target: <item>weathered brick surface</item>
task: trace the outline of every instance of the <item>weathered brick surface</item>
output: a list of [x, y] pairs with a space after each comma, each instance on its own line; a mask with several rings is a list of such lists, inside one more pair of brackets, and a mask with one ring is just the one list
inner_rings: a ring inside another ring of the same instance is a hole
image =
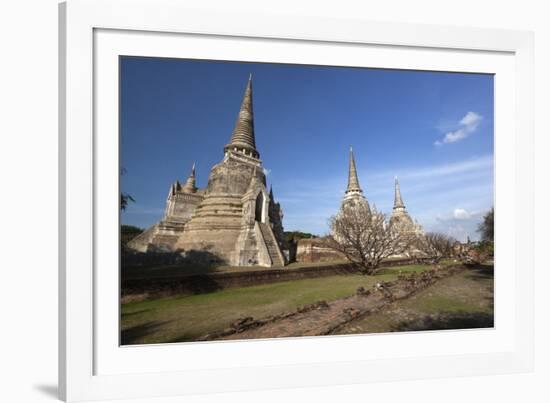
[[451, 267], [434, 269], [425, 272], [402, 275], [395, 281], [378, 283], [370, 290], [358, 290], [356, 295], [329, 302], [322, 301], [299, 308], [294, 311], [256, 320], [252, 316], [237, 321], [229, 328], [222, 331], [203, 336], [200, 340], [220, 340], [310, 336], [326, 335], [331, 334], [350, 321], [377, 311], [391, 302], [401, 299], [407, 298], [416, 292], [432, 285], [440, 279], [450, 276], [464, 270], [464, 266], [459, 265]]
[[275, 267], [284, 266], [286, 262], [282, 250], [283, 241], [282, 208], [273, 198], [273, 193], [267, 191], [264, 171], [255, 142], [252, 97], [252, 81], [248, 81], [235, 128], [228, 144], [223, 147], [223, 160], [211, 168], [206, 189], [197, 189], [195, 185], [195, 167], [184, 187], [178, 181], [171, 187], [168, 198], [166, 211], [163, 219], [134, 240], [128, 243], [129, 247], [141, 252], [158, 251], [180, 252], [184, 255], [191, 254], [201, 261], [209, 259], [235, 266], [254, 266]]
[[[330, 265], [295, 268], [280, 268], [256, 270], [252, 271], [244, 269], [238, 272], [225, 272], [196, 275], [184, 275], [176, 277], [143, 279], [145, 278], [127, 279], [123, 278], [121, 283], [123, 301], [151, 299], [176, 295], [191, 295], [217, 291], [228, 288], [243, 287], [287, 281], [323, 277], [337, 275], [346, 275], [359, 273], [350, 263], [337, 263]], [[410, 264], [411, 260], [394, 260], [381, 263], [381, 267], [396, 266]]]
[[323, 238], [312, 238], [310, 239], [301, 239], [297, 242], [296, 257], [296, 261], [305, 263], [326, 262], [342, 260], [345, 260], [345, 256], [338, 252], [325, 246]]

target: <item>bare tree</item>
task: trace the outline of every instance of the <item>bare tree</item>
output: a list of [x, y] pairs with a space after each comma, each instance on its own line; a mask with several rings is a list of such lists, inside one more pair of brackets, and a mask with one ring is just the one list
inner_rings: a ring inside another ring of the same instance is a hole
[[409, 248], [409, 240], [387, 222], [386, 216], [375, 209], [371, 210], [367, 203], [360, 203], [350, 206], [346, 206], [328, 220], [331, 231], [331, 235], [326, 238], [327, 246], [343, 254], [351, 262], [357, 265], [363, 274], [371, 275], [375, 273], [379, 266], [381, 261], [393, 255], [401, 254]]
[[418, 242], [416, 246], [420, 251], [433, 260], [434, 263], [438, 263], [441, 259], [452, 256], [453, 248], [456, 241], [453, 237], [448, 236], [444, 234], [433, 232], [429, 232], [422, 236], [418, 237]]

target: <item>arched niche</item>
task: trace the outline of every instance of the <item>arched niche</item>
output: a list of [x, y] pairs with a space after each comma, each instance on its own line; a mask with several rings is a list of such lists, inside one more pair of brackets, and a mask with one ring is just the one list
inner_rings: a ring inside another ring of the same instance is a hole
[[255, 205], [255, 221], [261, 222], [265, 222], [264, 217], [265, 217], [264, 213], [264, 209], [265, 199], [263, 193], [264, 192], [259, 192], [256, 198]]

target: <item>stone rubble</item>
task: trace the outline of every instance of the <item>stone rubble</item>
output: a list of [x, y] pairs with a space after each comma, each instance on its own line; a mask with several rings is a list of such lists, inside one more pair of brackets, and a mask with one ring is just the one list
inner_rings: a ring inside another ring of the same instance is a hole
[[257, 320], [251, 317], [243, 318], [235, 322], [228, 328], [221, 331], [205, 335], [198, 341], [287, 337], [309, 336], [320, 335], [329, 335], [354, 319], [376, 312], [394, 301], [410, 297], [415, 293], [435, 283], [439, 280], [465, 270], [465, 266], [457, 265], [444, 268], [435, 268], [420, 273], [400, 274], [395, 281], [377, 283], [369, 290], [359, 287], [354, 295], [329, 302], [321, 301], [301, 307], [293, 311]]

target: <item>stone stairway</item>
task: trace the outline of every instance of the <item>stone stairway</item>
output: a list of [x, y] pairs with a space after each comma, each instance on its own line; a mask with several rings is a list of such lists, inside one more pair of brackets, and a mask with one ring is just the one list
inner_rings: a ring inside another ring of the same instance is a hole
[[273, 233], [273, 232], [266, 223], [259, 223], [259, 226], [270, 256], [272, 262], [274, 267], [280, 267], [284, 266], [284, 261], [283, 257]]
[[133, 249], [140, 252], [147, 252], [149, 244], [151, 243], [158, 230], [158, 224], [154, 224], [143, 232], [128, 242], [127, 245], [130, 249]]
[[161, 220], [127, 243], [128, 247], [137, 251], [144, 252], [148, 252], [152, 251], [159, 252], [171, 252], [175, 250], [175, 245], [184, 228], [184, 223], [164, 220]]

